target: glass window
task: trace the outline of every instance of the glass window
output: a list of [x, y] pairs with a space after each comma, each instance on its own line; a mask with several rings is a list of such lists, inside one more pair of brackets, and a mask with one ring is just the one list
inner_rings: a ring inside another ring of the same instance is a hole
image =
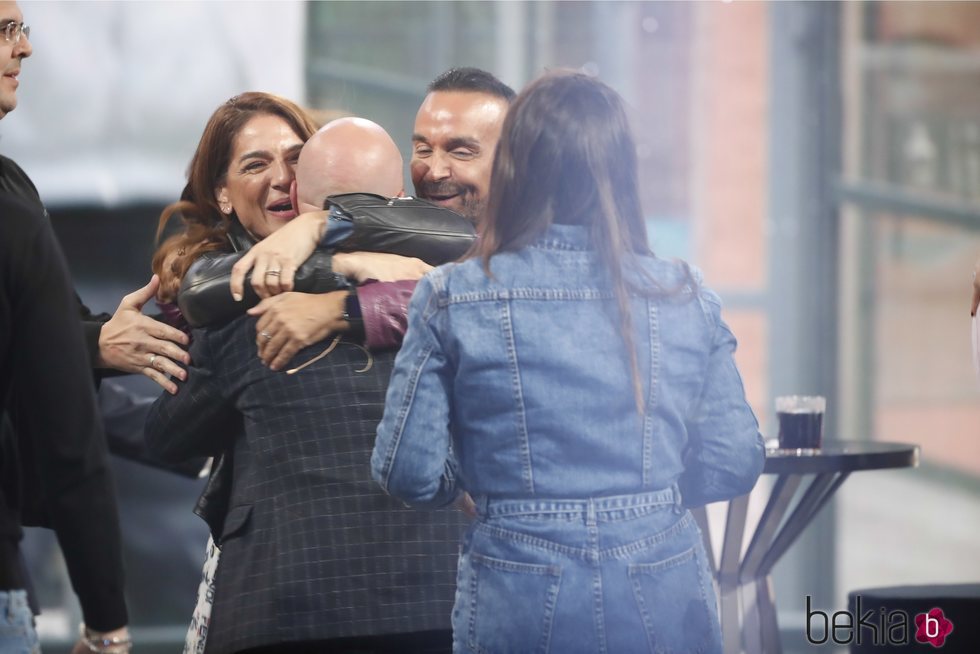
[[[847, 6], [845, 13], [844, 103], [846, 108], [845, 173], [842, 196], [841, 353], [843, 424], [850, 433], [876, 440], [914, 442], [921, 446], [921, 468], [913, 471], [857, 476], [841, 490], [838, 586], [841, 595], [854, 588], [912, 583], [952, 583], [980, 576], [980, 564], [973, 553], [980, 521], [980, 445], [976, 438], [980, 415], [977, 380], [971, 364], [968, 306], [974, 261], [980, 256], [980, 34], [974, 29], [980, 19], [978, 3], [869, 2]], [[883, 553], [868, 544], [882, 534], [900, 534]]]

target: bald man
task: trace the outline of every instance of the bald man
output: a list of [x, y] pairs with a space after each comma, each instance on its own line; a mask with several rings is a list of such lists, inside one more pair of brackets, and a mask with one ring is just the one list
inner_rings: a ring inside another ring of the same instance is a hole
[[[382, 284], [365, 287], [372, 311], [363, 312], [361, 299], [355, 291], [328, 293], [321, 296], [299, 293], [281, 292], [291, 283], [289, 270], [278, 276], [253, 276], [259, 296], [266, 298], [248, 313], [258, 317], [256, 341], [260, 358], [274, 370], [282, 369], [300, 349], [333, 333], [351, 328], [363, 334], [369, 347], [392, 346], [397, 344], [403, 331], [403, 310], [414, 287], [395, 280], [416, 280], [432, 267], [418, 259], [377, 252], [333, 252], [331, 268], [354, 280], [374, 279]], [[301, 214], [323, 210], [327, 196], [350, 193], [370, 193], [390, 198], [403, 195], [402, 157], [395, 142], [381, 126], [365, 118], [345, 117], [327, 123], [308, 140], [301, 151], [291, 192], [291, 200]], [[328, 219], [328, 230], [342, 230], [351, 227]], [[394, 340], [388, 336], [392, 326], [400, 336]], [[276, 285], [276, 289], [266, 289], [266, 285]]]
[[396, 144], [381, 126], [367, 119], [356, 117], [345, 117], [330, 122], [315, 133], [305, 144], [300, 154], [291, 198], [299, 214], [323, 209], [326, 198], [331, 195], [360, 192], [371, 193], [388, 197], [403, 195], [403, 160]]

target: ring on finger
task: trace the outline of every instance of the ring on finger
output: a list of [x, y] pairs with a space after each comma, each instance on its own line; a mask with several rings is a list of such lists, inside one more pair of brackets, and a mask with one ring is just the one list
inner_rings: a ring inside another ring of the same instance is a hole
[[150, 354], [149, 357], [149, 367], [154, 368], [154, 364], [155, 360], [158, 356], [157, 354]]
[[268, 340], [272, 340], [272, 335], [266, 331], [262, 331], [259, 335]]
[[282, 273], [281, 272], [280, 270], [270, 270], [265, 272], [265, 276], [278, 276]]

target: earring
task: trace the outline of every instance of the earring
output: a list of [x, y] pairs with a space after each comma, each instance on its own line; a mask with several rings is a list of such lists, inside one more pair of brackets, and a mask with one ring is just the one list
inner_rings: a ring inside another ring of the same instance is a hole
[[222, 207], [222, 212], [227, 215], [229, 215], [232, 211], [232, 207], [230, 206], [226, 206]]

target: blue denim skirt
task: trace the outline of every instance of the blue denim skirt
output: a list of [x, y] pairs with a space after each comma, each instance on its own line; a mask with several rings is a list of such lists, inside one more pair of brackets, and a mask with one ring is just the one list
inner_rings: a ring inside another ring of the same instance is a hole
[[12, 590], [8, 591], [0, 591], [0, 654], [40, 654], [40, 647], [38, 637], [34, 628], [33, 617], [25, 590]]
[[676, 488], [654, 492], [589, 499], [511, 500], [477, 497], [478, 516], [465, 535], [460, 558], [453, 621], [455, 653], [503, 654], [527, 652], [625, 654], [634, 652], [722, 654], [715, 590], [699, 530], [690, 513], [681, 507]]

